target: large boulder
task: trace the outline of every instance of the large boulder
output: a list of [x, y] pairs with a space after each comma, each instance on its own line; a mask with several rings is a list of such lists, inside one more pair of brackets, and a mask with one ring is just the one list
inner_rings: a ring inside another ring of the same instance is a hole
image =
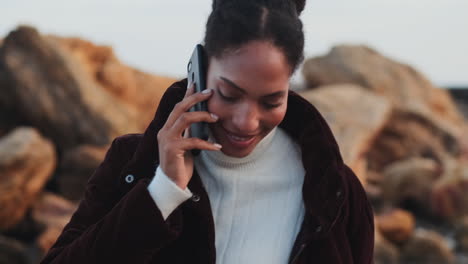
[[54, 36], [47, 36], [48, 39], [56, 41], [76, 59], [80, 62], [81, 67], [94, 82], [117, 98], [121, 102], [125, 104], [130, 108], [134, 108], [138, 113], [138, 117], [135, 121], [139, 127], [144, 128], [152, 120], [157, 106], [165, 90], [175, 81], [174, 78], [152, 75], [133, 68], [121, 63], [115, 55], [111, 47], [96, 45], [88, 41], [77, 38], [65, 38]]
[[435, 214], [448, 220], [456, 221], [460, 217], [468, 216], [468, 163], [462, 162], [458, 162], [455, 160], [446, 161], [447, 164], [452, 164], [452, 166], [447, 166], [448, 168], [443, 176], [434, 183], [431, 192], [431, 207]]
[[[376, 229], [375, 232], [374, 256], [374, 264], [399, 264], [399, 260], [400, 254], [399, 249], [393, 244], [389, 241], [381, 234], [379, 229]], [[377, 218], [375, 223], [378, 224]]]
[[376, 221], [378, 229], [386, 239], [396, 244], [401, 244], [406, 241], [412, 236], [415, 226], [415, 220], [413, 216], [410, 212], [400, 209], [394, 209], [378, 215], [377, 217], [378, 221]]
[[32, 27], [19, 27], [8, 35], [0, 49], [0, 86], [3, 90], [0, 94], [0, 109], [4, 109], [20, 123], [36, 127], [46, 136], [52, 139], [60, 151], [82, 144], [101, 145], [107, 144], [116, 136], [133, 132], [142, 132], [153, 115], [162, 94], [172, 80], [151, 76], [122, 65], [115, 57], [110, 48], [95, 46], [91, 43], [74, 39], [69, 40], [42, 36]]
[[379, 171], [394, 162], [415, 157], [421, 157], [433, 159], [439, 163], [443, 170], [449, 165], [444, 163], [450, 157], [455, 157], [461, 154], [459, 140], [448, 132], [442, 129], [430, 120], [413, 112], [396, 110], [392, 114], [390, 118], [374, 143], [371, 149], [367, 154], [369, 169]]
[[81, 199], [85, 189], [86, 184], [89, 178], [98, 166], [103, 160], [109, 146], [105, 146], [101, 147], [89, 145], [80, 145], [80, 146], [70, 149], [64, 152], [57, 171], [57, 181], [58, 191], [61, 195], [70, 200], [77, 201]]
[[[425, 77], [410, 66], [392, 60], [365, 46], [342, 45], [333, 48], [327, 55], [309, 59], [304, 63], [303, 72], [308, 88], [326, 87], [332, 84], [346, 83], [359, 85], [376, 94], [386, 97], [391, 103], [393, 109], [391, 117], [379, 134], [370, 150], [366, 155], [367, 169], [379, 173], [387, 166], [394, 162], [413, 157], [421, 157], [433, 159], [439, 163], [442, 170], [446, 170], [449, 165], [444, 162], [454, 157], [468, 159], [468, 140], [466, 140], [467, 124], [447, 91], [434, 86]], [[370, 188], [371, 193], [378, 193], [378, 190]]]
[[432, 189], [434, 184], [442, 175], [440, 167], [433, 159], [416, 157], [410, 158], [395, 162], [384, 168], [383, 173], [383, 179], [380, 183], [380, 187], [382, 188], [382, 197], [386, 205], [391, 207], [392, 206], [399, 205], [403, 202], [408, 201], [421, 205], [422, 208], [430, 208], [431, 206], [430, 201]]
[[422, 229], [417, 229], [414, 234], [404, 245], [401, 250], [400, 263], [407, 264], [450, 264], [455, 262], [455, 256], [451, 249], [447, 240], [442, 236], [436, 232]]
[[8, 229], [20, 221], [36, 199], [47, 181], [50, 177], [56, 166], [56, 156], [54, 148], [50, 141], [44, 138], [34, 128], [19, 127], [0, 139], [0, 209], [0, 230]]
[[355, 172], [363, 183], [365, 183], [367, 165], [366, 160], [366, 154], [370, 149], [373, 144], [373, 142], [388, 120], [391, 113], [391, 105], [388, 100], [381, 96], [376, 95], [356, 85], [348, 84], [336, 85], [324, 86], [318, 89], [302, 91], [300, 94], [317, 108], [324, 117], [329, 125], [340, 147], [340, 150], [344, 160]]
[[32, 216], [35, 221], [45, 226], [45, 230], [37, 239], [37, 243], [43, 254], [46, 253], [55, 242], [65, 226], [69, 221], [72, 215], [77, 208], [77, 205], [61, 197], [51, 193], [43, 193], [35, 203], [32, 209]]
[[309, 59], [305, 62], [302, 72], [309, 87], [316, 87], [324, 85], [342, 83], [353, 83], [359, 85], [388, 98], [396, 108], [416, 113], [432, 121], [442, 129], [454, 135], [460, 135], [463, 119], [452, 99], [447, 91], [437, 88], [426, 78], [409, 65], [403, 64], [390, 59], [380, 54], [367, 46], [340, 45], [333, 48], [327, 55]]

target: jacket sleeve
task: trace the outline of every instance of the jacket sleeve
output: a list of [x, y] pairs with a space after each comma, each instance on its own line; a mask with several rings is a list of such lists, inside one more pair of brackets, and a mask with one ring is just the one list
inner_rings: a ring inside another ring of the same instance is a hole
[[349, 203], [350, 201], [349, 210], [348, 235], [353, 257], [353, 263], [360, 264], [369, 264], [373, 263], [374, 239], [374, 220], [372, 208], [367, 198], [365, 191], [358, 178], [350, 168], [346, 166], [346, 171], [349, 181]]
[[103, 161], [88, 182], [84, 198], [56, 242], [41, 262], [42, 263], [143, 263], [157, 250], [177, 237], [181, 228], [181, 213], [177, 209], [165, 222], [160, 211], [151, 197], [147, 189], [150, 179], [142, 179], [127, 193], [123, 196], [118, 194], [117, 178], [128, 157], [129, 153], [120, 153], [120, 145], [126, 141], [125, 136], [114, 140]]

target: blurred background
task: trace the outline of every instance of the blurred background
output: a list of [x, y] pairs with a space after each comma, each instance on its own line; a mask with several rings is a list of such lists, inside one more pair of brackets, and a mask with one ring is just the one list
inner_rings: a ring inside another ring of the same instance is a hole
[[[342, 43], [355, 43], [368, 45], [393, 58], [410, 64], [429, 77], [436, 84], [443, 87], [468, 84], [468, 55], [466, 51], [468, 44], [468, 20], [466, 16], [468, 2], [464, 0], [363, 0], [349, 1], [331, 0], [329, 1], [307, 1], [307, 6], [301, 15], [306, 36], [305, 52], [307, 57], [325, 53], [334, 45]], [[202, 40], [207, 16], [211, 11], [211, 0], [175, 0], [169, 1], [131, 0], [72, 1], [46, 0], [42, 1], [17, 0], [13, 1], [2, 1], [0, 31], [0, 35], [5, 36], [20, 23], [34, 25], [43, 33], [64, 36], [78, 36], [98, 44], [112, 46], [119, 59], [126, 64], [155, 74], [177, 77], [184, 76], [186, 58], [190, 56], [193, 44]]]
[[[376, 224], [376, 263], [468, 263], [468, 139], [466, 135], [468, 110], [468, 0], [366, 0], [346, 1], [330, 0], [326, 1], [308, 1], [302, 16], [306, 37], [305, 62], [292, 78], [291, 86], [319, 109], [329, 123], [339, 143], [343, 157], [360, 178], [374, 207]], [[174, 81], [184, 77], [187, 61], [195, 44], [203, 39], [205, 22], [211, 10], [211, 0], [176, 0], [168, 1], [131, 0], [100, 1], [17, 0], [0, 3], [0, 263], [36, 263], [56, 239], [74, 211], [82, 195], [87, 180], [102, 160], [113, 138], [119, 135], [143, 131], [151, 120], [164, 90]]]

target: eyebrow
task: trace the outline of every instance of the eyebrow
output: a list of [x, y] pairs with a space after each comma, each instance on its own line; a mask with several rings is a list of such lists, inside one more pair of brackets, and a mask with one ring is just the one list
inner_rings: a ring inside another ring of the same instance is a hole
[[[220, 79], [222, 80], [229, 85], [234, 88], [245, 94], [247, 93], [246, 90], [243, 89], [236, 84], [230, 80], [226, 78], [221, 76]], [[279, 92], [274, 92], [274, 93], [262, 96], [263, 97], [267, 98], [268, 97], [276, 97], [285, 94], [285, 91], [277, 91]]]

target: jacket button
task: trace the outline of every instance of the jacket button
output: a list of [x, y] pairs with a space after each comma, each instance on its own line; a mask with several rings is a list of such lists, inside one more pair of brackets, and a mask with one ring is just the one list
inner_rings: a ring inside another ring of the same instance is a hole
[[316, 231], [315, 229], [316, 233], [320, 233], [322, 230], [322, 226], [318, 225], [320, 226], [317, 226]]
[[130, 174], [125, 177], [125, 181], [128, 183], [132, 183], [134, 180], [134, 176]]
[[199, 202], [200, 200], [200, 196], [196, 194], [194, 194], [191, 198], [192, 201], [195, 202]]

